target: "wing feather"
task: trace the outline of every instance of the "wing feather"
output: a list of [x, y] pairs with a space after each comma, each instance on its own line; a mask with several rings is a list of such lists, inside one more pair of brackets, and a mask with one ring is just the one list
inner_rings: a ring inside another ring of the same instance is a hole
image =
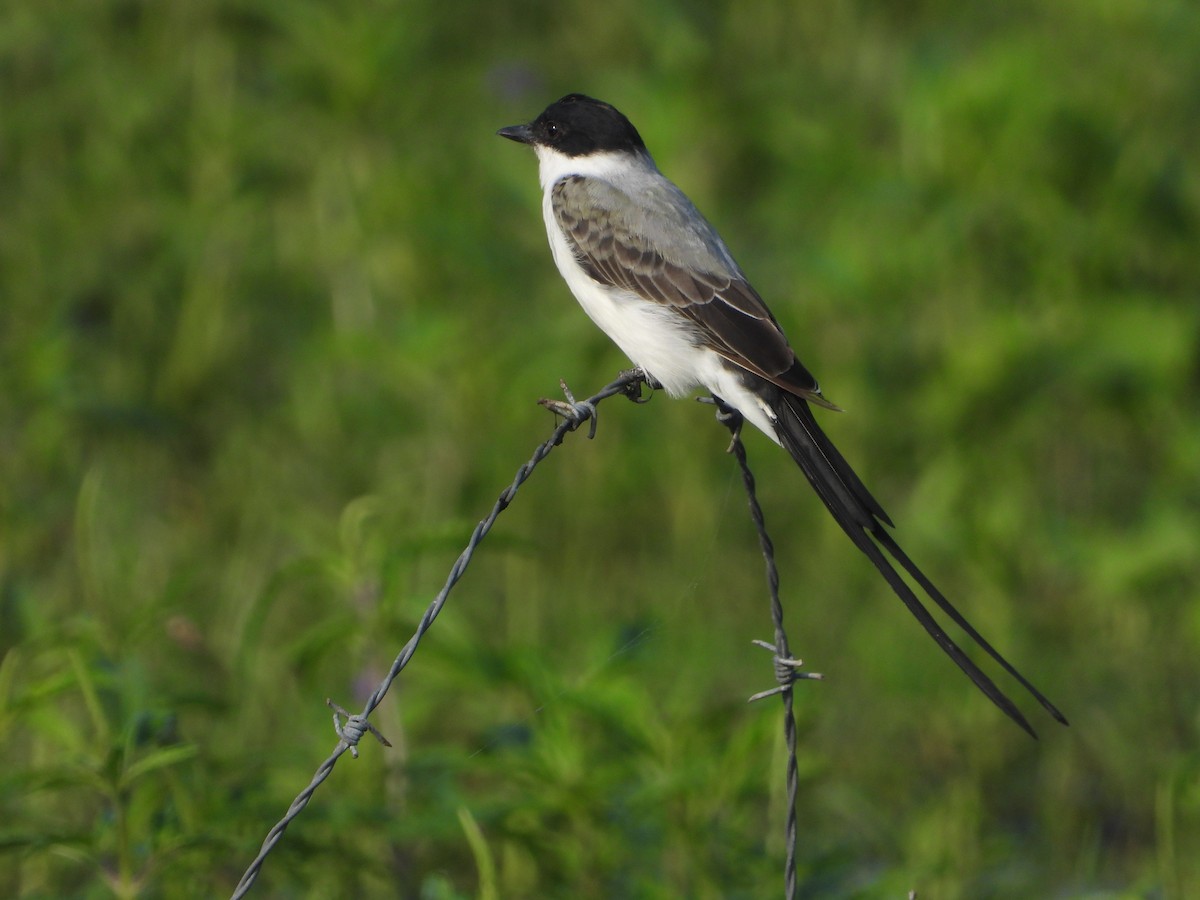
[[572, 174], [559, 180], [551, 190], [551, 205], [556, 220], [581, 266], [597, 281], [635, 293], [653, 302], [673, 306], [697, 325], [698, 340], [734, 364], [772, 382], [787, 391], [827, 407], [836, 408], [821, 396], [818, 382], [798, 360], [773, 315], [743, 275], [718, 235], [682, 193], [667, 182], [633, 198], [604, 179]]

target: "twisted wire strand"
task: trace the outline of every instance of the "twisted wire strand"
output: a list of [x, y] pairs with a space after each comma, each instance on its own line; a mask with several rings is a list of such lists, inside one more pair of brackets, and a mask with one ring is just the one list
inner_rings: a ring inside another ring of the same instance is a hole
[[[474, 529], [465, 547], [452, 567], [442, 588], [426, 609], [411, 638], [396, 657], [389, 670], [357, 716], [349, 716], [334, 704], [334, 721], [339, 740], [331, 754], [318, 768], [309, 784], [295, 798], [285, 814], [268, 832], [258, 854], [247, 868], [232, 895], [232, 900], [239, 900], [246, 895], [256, 880], [264, 862], [291, 823], [305, 808], [315, 792], [331, 773], [341, 755], [349, 749], [356, 754], [356, 744], [364, 733], [372, 733], [386, 744], [366, 719], [381, 702], [396, 678], [412, 658], [421, 640], [441, 611], [452, 589], [464, 573], [480, 543], [535, 469], [567, 435], [589, 419], [595, 421], [597, 403], [620, 393], [638, 400], [641, 385], [649, 383], [645, 374], [639, 368], [620, 373], [615, 380], [593, 396], [577, 403], [567, 391], [567, 402], [543, 400], [543, 404], [563, 417], [548, 439], [538, 446], [531, 458], [519, 468], [512, 482], [499, 496], [490, 512]], [[338, 717], [339, 711], [348, 720], [344, 726]]]
[[743, 420], [741, 415], [718, 398], [713, 397], [718, 408], [717, 417], [731, 432], [729, 452], [734, 455], [740, 467], [751, 516], [756, 528], [765, 563], [774, 631], [774, 646], [760, 641], [755, 643], [773, 650], [778, 687], [755, 695], [751, 701], [777, 693], [782, 697], [784, 734], [788, 757], [786, 775], [787, 812], [786, 823], [785, 899], [794, 900], [797, 886], [796, 864], [798, 771], [795, 721], [793, 711], [793, 683], [800, 678], [820, 676], [798, 674], [795, 669], [802, 663], [791, 656], [783, 622], [783, 611], [779, 595], [779, 577], [772, 541], [767, 531], [763, 512], [756, 495], [756, 484], [740, 435]]

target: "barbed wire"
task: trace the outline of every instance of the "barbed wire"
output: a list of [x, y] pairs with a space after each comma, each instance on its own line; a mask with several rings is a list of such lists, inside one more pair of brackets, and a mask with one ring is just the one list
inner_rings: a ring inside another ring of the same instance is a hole
[[290, 824], [306, 806], [315, 792], [331, 773], [339, 758], [349, 749], [356, 758], [358, 740], [368, 731], [387, 746], [386, 739], [366, 720], [383, 699], [395, 679], [412, 658], [421, 640], [441, 611], [451, 591], [466, 570], [479, 544], [534, 470], [568, 434], [590, 419], [594, 422], [589, 437], [595, 434], [596, 408], [601, 401], [620, 393], [639, 401], [642, 387], [650, 382], [640, 368], [623, 372], [611, 383], [592, 397], [577, 402], [563, 383], [567, 401], [541, 400], [541, 404], [561, 415], [563, 419], [527, 462], [519, 468], [511, 484], [500, 494], [491, 511], [474, 529], [464, 549], [452, 567], [442, 589], [426, 609], [413, 635], [394, 660], [388, 672], [368, 699], [361, 714], [350, 715], [327, 699], [334, 711], [334, 724], [339, 741], [329, 757], [320, 765], [309, 784], [294, 800], [285, 814], [269, 831], [258, 854], [246, 870], [232, 895], [232, 900], [244, 897], [255, 882], [264, 862]]
[[822, 680], [822, 674], [799, 672], [803, 662], [791, 656], [783, 621], [783, 610], [779, 595], [780, 584], [773, 543], [766, 529], [764, 515], [756, 496], [756, 485], [740, 435], [744, 419], [739, 413], [715, 396], [711, 399], [717, 407], [717, 419], [731, 432], [731, 442], [728, 450], [737, 459], [742, 475], [751, 516], [756, 528], [765, 562], [775, 639], [773, 644], [759, 640], [753, 642], [774, 653], [774, 671], [778, 686], [750, 696], [749, 703], [777, 694], [782, 697], [785, 742], [787, 753], [786, 787], [787, 803], [785, 834], [786, 847], [785, 872], [785, 899], [792, 900], [796, 897], [796, 873], [798, 768], [792, 686], [798, 680]]
[[[350, 714], [328, 698], [325, 703], [333, 710], [334, 727], [339, 740], [329, 757], [319, 766], [309, 784], [298, 794], [284, 815], [268, 832], [257, 856], [252, 860], [231, 896], [235, 900], [245, 897], [255, 882], [264, 863], [293, 820], [303, 811], [320, 785], [329, 777], [338, 760], [348, 749], [354, 758], [358, 756], [357, 744], [367, 732], [385, 746], [392, 746], [368, 719], [417, 650], [418, 645], [446, 603], [449, 594], [464, 573], [477, 547], [535, 469], [569, 434], [591, 419], [588, 438], [595, 436], [598, 403], [620, 393], [637, 402], [642, 402], [641, 387], [654, 384], [641, 369], [632, 369], [621, 373], [613, 382], [588, 399], [577, 402], [565, 384], [560, 382], [567, 401], [544, 399], [538, 402], [563, 418], [547, 440], [537, 447], [530, 459], [518, 469], [513, 481], [499, 496], [489, 514], [478, 523], [450, 571], [441, 590], [426, 609], [413, 634], [393, 662], [387, 674], [367, 700], [361, 713]], [[750, 702], [779, 693], [783, 699], [785, 739], [788, 753], [786, 784], [787, 799], [785, 889], [787, 900], [794, 900], [796, 889], [796, 854], [798, 773], [792, 687], [796, 680], [822, 678], [819, 674], [798, 672], [802, 662], [790, 656], [779, 595], [779, 577], [774, 558], [774, 550], [755, 491], [755, 483], [740, 436], [742, 416], [714, 396], [718, 420], [730, 430], [732, 439], [729, 449], [739, 463], [753, 521], [757, 529], [766, 567], [776, 642], [754, 641], [774, 653], [776, 687], [751, 696]]]

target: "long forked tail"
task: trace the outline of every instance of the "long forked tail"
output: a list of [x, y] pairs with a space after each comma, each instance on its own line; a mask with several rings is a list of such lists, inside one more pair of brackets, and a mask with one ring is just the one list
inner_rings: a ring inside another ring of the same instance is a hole
[[776, 416], [776, 432], [782, 444], [794, 458], [825, 505], [848, 536], [876, 567], [892, 589], [936, 643], [996, 706], [1033, 737], [1038, 736], [1018, 708], [945, 632], [891, 562], [899, 564], [944, 613], [1024, 687], [1059, 723], [1068, 724], [1064, 715], [990, 644], [946, 598], [900, 547], [885, 527], [893, 523], [817, 423], [807, 403], [799, 397], [772, 389], [770, 400]]

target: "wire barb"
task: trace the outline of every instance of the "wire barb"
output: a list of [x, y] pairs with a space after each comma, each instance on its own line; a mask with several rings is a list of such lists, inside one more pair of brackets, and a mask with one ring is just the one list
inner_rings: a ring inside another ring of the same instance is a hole
[[[358, 750], [357, 745], [364, 733], [370, 733], [385, 747], [393, 746], [373, 724], [368, 721], [364, 716], [350, 713], [327, 697], [326, 705], [334, 711], [333, 716], [334, 728], [340, 740], [347, 745], [354, 759], [358, 759]], [[344, 725], [342, 721], [343, 717], [346, 721]]]
[[778, 656], [776, 645], [763, 640], [756, 639], [751, 642], [757, 646], [766, 649], [774, 654], [774, 672], [778, 685], [773, 688], [759, 692], [749, 697], [747, 702], [752, 703], [765, 698], [779, 694], [788, 689], [797, 681], [806, 680], [824, 680], [824, 675], [820, 673], [810, 673], [797, 671], [804, 666], [803, 660], [796, 658]]
[[566, 397], [566, 401], [547, 398], [539, 399], [538, 404], [548, 409], [568, 422], [572, 431], [590, 419], [591, 423], [588, 434], [588, 439], [594, 439], [598, 424], [598, 416], [595, 403], [587, 400], [583, 401], [577, 401], [563, 378], [559, 380], [560, 387]]

